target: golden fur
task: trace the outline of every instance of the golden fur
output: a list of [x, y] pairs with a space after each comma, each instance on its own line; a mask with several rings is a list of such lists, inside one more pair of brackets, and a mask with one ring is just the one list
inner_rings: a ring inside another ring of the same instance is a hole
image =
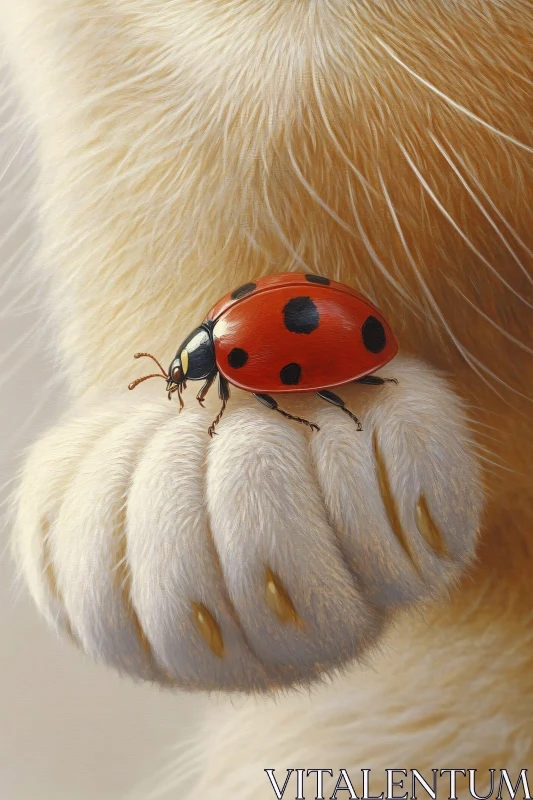
[[[394, 729], [393, 744], [377, 735], [365, 743], [362, 765], [407, 766], [400, 758], [419, 756], [417, 768], [431, 767], [440, 753], [450, 763], [469, 757], [476, 768], [532, 766], [533, 746], [526, 734], [533, 697], [530, 587], [533, 552], [532, 436], [533, 330], [533, 5], [525, 0], [418, 0], [379, 2], [340, 0], [97, 0], [20, 0], [2, 4], [5, 32], [39, 136], [43, 240], [41, 262], [53, 266], [53, 312], [59, 328], [62, 359], [69, 369], [73, 397], [90, 389], [110, 392], [132, 380], [132, 353], [144, 348], [169, 360], [179, 342], [221, 294], [255, 276], [289, 270], [314, 271], [358, 287], [383, 309], [404, 351], [450, 374], [470, 410], [486, 468], [488, 502], [477, 568], [454, 594], [451, 603], [428, 612], [423, 623], [398, 622], [392, 662], [383, 661], [365, 710], [376, 726]], [[430, 709], [436, 693], [448, 698], [437, 710], [399, 724], [393, 709], [410, 704], [424, 685]], [[286, 751], [294, 747], [288, 710], [301, 701], [290, 699], [284, 712], [266, 706], [262, 713], [288, 726]], [[309, 737], [306, 760], [328, 761], [328, 746]], [[504, 743], [499, 729], [470, 720], [498, 716], [507, 733]], [[470, 687], [485, 667], [490, 675], [482, 692]], [[456, 702], [457, 728], [448, 730], [445, 715]], [[429, 726], [436, 736], [430, 747], [418, 733]], [[401, 746], [407, 737], [419, 750]], [[330, 721], [332, 743], [337, 711]]]

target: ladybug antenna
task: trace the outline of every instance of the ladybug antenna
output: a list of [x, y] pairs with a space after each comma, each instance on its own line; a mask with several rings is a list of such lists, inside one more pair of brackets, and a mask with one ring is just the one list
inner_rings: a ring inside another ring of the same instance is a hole
[[141, 352], [134, 354], [134, 358], [147, 357], [151, 358], [158, 366], [163, 374], [163, 378], [168, 379], [168, 373], [164, 369], [160, 363], [151, 353]]
[[130, 383], [128, 386], [129, 389], [132, 390], [138, 385], [148, 379], [155, 377], [160, 377], [166, 380], [166, 376], [159, 373], [154, 373], [137, 379]]
[[148, 353], [136, 353], [133, 358], [147, 357], [151, 358], [159, 367], [161, 369], [161, 373], [154, 373], [137, 379], [131, 382], [128, 387], [131, 391], [138, 385], [148, 379], [155, 377], [160, 377], [167, 380], [169, 376], [160, 363], [154, 356]]

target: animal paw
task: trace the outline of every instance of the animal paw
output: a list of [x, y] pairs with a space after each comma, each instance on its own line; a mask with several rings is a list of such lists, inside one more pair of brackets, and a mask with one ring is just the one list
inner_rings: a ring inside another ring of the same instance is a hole
[[50, 622], [94, 658], [137, 677], [187, 688], [257, 691], [308, 682], [355, 659], [364, 659], [378, 642], [391, 609], [436, 596], [457, 579], [473, 559], [482, 505], [481, 483], [461, 405], [447, 384], [421, 363], [398, 358], [382, 372], [400, 380], [399, 386], [352, 386], [341, 395], [364, 424], [361, 433], [345, 413], [316, 399], [296, 399], [297, 411], [320, 426], [318, 433], [281, 417], [244, 394], [233, 397], [213, 439], [206, 435], [213, 408], [200, 409], [190, 398], [182, 415], [158, 393], [139, 401], [130, 395], [76, 410], [33, 446], [21, 482], [13, 543], [18, 562], [35, 601]]

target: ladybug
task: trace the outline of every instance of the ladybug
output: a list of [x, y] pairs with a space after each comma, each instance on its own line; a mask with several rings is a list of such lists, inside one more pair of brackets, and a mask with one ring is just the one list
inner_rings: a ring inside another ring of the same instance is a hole
[[151, 377], [162, 377], [167, 380], [168, 397], [177, 392], [181, 410], [184, 404], [181, 395], [188, 379], [205, 381], [196, 397], [201, 406], [211, 386], [217, 378], [222, 408], [207, 432], [212, 437], [226, 407], [230, 394], [230, 384], [252, 393], [257, 400], [286, 417], [318, 430], [317, 424], [285, 412], [271, 395], [292, 392], [312, 392], [341, 409], [362, 430], [360, 421], [330, 388], [353, 382], [374, 385], [398, 381], [394, 378], [384, 378], [371, 374], [391, 360], [398, 351], [398, 345], [386, 321], [376, 307], [350, 287], [315, 274], [284, 273], [246, 283], [224, 297], [210, 310], [202, 324], [190, 333], [179, 348], [167, 373], [156, 358], [148, 353], [136, 353], [135, 358], [147, 356], [156, 362], [162, 372], [142, 377], [129, 384], [129, 390]]

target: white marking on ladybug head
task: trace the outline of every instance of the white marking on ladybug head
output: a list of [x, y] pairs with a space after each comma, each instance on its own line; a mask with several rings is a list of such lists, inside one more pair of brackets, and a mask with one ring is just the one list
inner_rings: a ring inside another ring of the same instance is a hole
[[188, 351], [185, 349], [180, 352], [181, 369], [182, 369], [183, 376], [186, 376], [188, 370], [189, 362], [189, 356]]

